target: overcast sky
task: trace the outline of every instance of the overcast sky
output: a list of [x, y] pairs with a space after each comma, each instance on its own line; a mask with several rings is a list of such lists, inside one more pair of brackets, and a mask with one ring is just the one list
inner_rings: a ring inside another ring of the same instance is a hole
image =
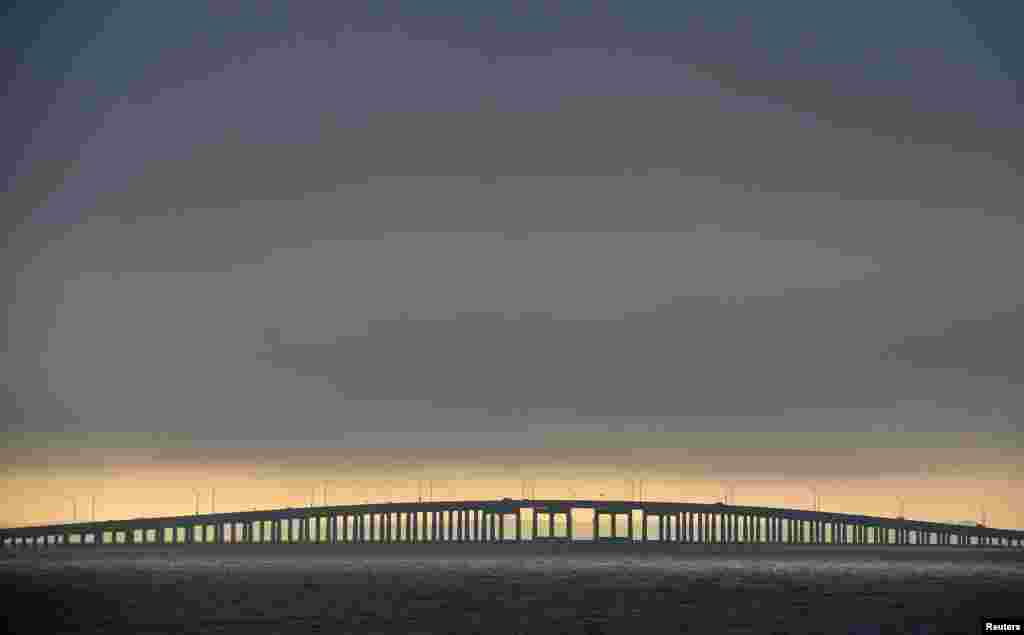
[[[693, 449], [700, 438], [726, 461], [772, 437], [816, 447], [881, 448], [919, 440], [905, 459], [778, 466], [778, 471], [870, 477], [957, 459], [928, 457], [926, 448], [955, 447], [964, 432], [994, 450], [969, 459], [1005, 480], [1020, 479], [1024, 369], [1018, 350], [1022, 321], [1024, 116], [1015, 57], [992, 19], [943, 2], [800, 3], [790, 11], [769, 3], [733, 10], [723, 4], [609, 2], [479, 9], [492, 3], [390, 3], [317, 9], [280, 2], [91, 4], [19, 17], [39, 23], [17, 55], [18, 68], [0, 108], [11, 108], [5, 208], [16, 209], [3, 256], [8, 315], [3, 365], [7, 474], [60, 461], [44, 449], [68, 438], [83, 445], [210, 448], [359, 448], [409, 451], [462, 448], [486, 455], [514, 448], [561, 449], [569, 462], [594, 447]], [[748, 463], [750, 473], [767, 474], [786, 455], [784, 446]]]

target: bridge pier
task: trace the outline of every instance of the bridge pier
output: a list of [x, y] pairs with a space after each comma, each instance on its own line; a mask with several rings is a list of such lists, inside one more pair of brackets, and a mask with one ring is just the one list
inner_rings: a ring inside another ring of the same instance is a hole
[[[204, 516], [113, 521], [115, 528], [66, 525], [22, 528], [25, 533], [0, 529], [0, 547], [38, 549], [54, 546], [121, 544], [164, 544], [283, 542], [331, 543], [344, 542], [499, 542], [547, 539], [574, 540], [573, 508], [562, 501], [547, 507], [541, 502], [532, 502], [528, 518], [522, 518], [526, 510], [506, 500], [499, 503], [462, 504], [439, 510], [430, 503], [397, 511], [382, 504], [331, 513], [313, 513], [314, 509], [295, 509], [266, 512], [290, 517], [252, 520], [248, 514], [218, 516], [215, 522]], [[1020, 548], [1024, 532], [976, 527], [958, 527], [906, 520], [808, 513], [795, 510], [742, 511], [718, 505], [702, 506], [651, 504], [637, 504], [633, 507], [602, 509], [596, 501], [585, 504], [593, 509], [595, 539], [602, 539], [602, 516], [607, 515], [611, 522], [611, 538], [637, 541], [633, 534], [640, 528], [639, 542], [721, 544], [760, 543], [859, 545], [943, 546]], [[565, 532], [559, 537], [556, 528], [559, 514], [565, 514]], [[619, 533], [618, 517], [626, 516], [625, 537]], [[510, 515], [515, 525], [515, 537], [506, 535]], [[652, 516], [657, 518], [656, 530], [649, 521]]]

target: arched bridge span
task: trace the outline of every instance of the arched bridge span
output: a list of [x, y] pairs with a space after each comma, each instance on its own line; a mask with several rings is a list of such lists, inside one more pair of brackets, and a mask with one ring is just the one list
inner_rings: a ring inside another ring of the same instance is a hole
[[[55, 545], [99, 546], [113, 544], [136, 544], [341, 543], [510, 542], [534, 541], [659, 542], [711, 544], [924, 545], [1024, 547], [1024, 531], [862, 515], [779, 508], [698, 503], [585, 500], [500, 500], [372, 503], [98, 521], [0, 529], [3, 546], [10, 548]], [[590, 511], [590, 536], [580, 536], [574, 516], [586, 515]]]

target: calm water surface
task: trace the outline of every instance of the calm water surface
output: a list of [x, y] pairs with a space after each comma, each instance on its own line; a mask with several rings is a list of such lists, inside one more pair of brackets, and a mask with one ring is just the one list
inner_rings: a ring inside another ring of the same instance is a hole
[[156, 550], [57, 551], [9, 556], [0, 561], [0, 585], [15, 589], [9, 611], [11, 633], [626, 633], [637, 635], [652, 633], [976, 633], [978, 615], [1019, 615], [1024, 601], [1024, 552], [951, 552], [774, 550], [751, 553], [704, 550], [579, 552], [541, 552], [497, 546], [466, 549], [340, 550], [312, 545], [282, 549]]

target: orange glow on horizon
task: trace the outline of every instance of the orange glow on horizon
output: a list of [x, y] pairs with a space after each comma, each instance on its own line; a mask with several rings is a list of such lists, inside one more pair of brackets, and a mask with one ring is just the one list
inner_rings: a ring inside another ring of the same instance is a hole
[[[426, 474], [410, 473], [406, 479], [396, 472], [363, 473], [353, 480], [326, 473], [320, 478], [256, 479], [251, 476], [258, 466], [231, 466], [200, 473], [195, 469], [162, 469], [88, 478], [62, 478], [58, 471], [44, 476], [17, 476], [4, 481], [0, 521], [5, 527], [70, 522], [76, 510], [78, 520], [90, 520], [94, 495], [96, 520], [185, 515], [195, 513], [197, 492], [199, 513], [211, 512], [211, 488], [215, 489], [216, 512], [323, 505], [325, 480], [328, 505], [374, 502], [521, 498], [522, 482], [517, 474], [502, 478], [475, 476], [471, 467], [447, 466], [452, 474], [461, 472], [462, 478], [439, 478], [446, 470], [439, 465]], [[674, 479], [666, 474], [644, 475], [644, 501], [683, 501], [709, 503], [723, 500], [724, 482], [734, 485], [736, 505], [813, 509], [812, 483], [818, 492], [821, 510], [892, 517], [899, 514], [899, 497], [904, 500], [906, 518], [947, 522], [979, 520], [984, 507], [989, 527], [1024, 528], [1024, 506], [1020, 501], [1021, 482], [964, 478], [902, 479], [845, 479], [841, 481], [751, 478], [740, 475], [718, 479]], [[636, 475], [574, 476], [568, 473], [562, 478], [535, 478], [536, 499], [568, 499], [623, 500], [629, 497], [627, 481]]]

